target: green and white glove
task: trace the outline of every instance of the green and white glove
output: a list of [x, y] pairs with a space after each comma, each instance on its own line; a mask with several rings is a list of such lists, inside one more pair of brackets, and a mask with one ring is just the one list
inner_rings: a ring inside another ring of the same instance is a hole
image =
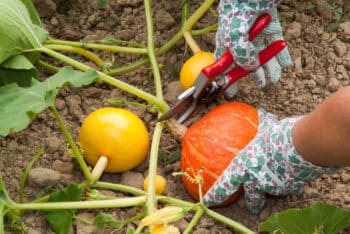
[[[266, 84], [265, 72], [270, 79], [274, 83], [280, 79], [281, 73], [281, 68], [289, 67], [292, 63], [290, 55], [287, 48], [284, 49], [277, 55], [261, 68], [259, 62], [258, 53], [276, 40], [283, 39], [282, 29], [277, 14], [277, 6], [282, 0], [221, 0], [219, 6], [219, 27], [216, 36], [216, 48], [214, 53], [215, 61], [229, 48], [236, 62], [236, 64], [248, 70], [256, 72], [250, 74], [256, 82], [258, 87], [264, 87]], [[250, 28], [255, 21], [262, 13], [269, 13], [272, 18], [271, 22], [252, 42], [248, 40]], [[229, 89], [231, 97], [237, 93], [237, 81]]]
[[262, 109], [258, 109], [259, 121], [258, 132], [254, 139], [243, 149], [237, 155], [214, 184], [204, 196], [203, 199], [205, 205], [212, 206], [220, 204], [226, 200], [243, 185], [244, 191], [244, 196], [247, 209], [254, 214], [258, 214], [264, 206], [266, 193], [277, 196], [289, 194], [298, 194], [302, 192], [305, 184], [327, 173], [334, 173], [338, 168], [327, 168], [315, 165], [303, 159], [294, 146], [292, 140], [292, 130], [295, 123], [300, 117], [288, 118], [278, 121], [276, 116]]

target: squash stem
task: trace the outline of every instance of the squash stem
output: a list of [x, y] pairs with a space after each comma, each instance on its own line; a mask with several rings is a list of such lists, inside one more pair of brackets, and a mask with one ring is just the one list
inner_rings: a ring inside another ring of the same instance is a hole
[[100, 156], [91, 173], [91, 177], [92, 177], [91, 183], [93, 183], [100, 179], [100, 178], [104, 171], [107, 166], [108, 162], [108, 158], [107, 157], [102, 155], [103, 156]]
[[95, 63], [100, 69], [103, 67], [104, 61], [97, 56], [97, 55], [90, 51], [86, 50], [82, 48], [75, 47], [66, 45], [50, 44], [48, 45], [46, 45], [46, 47], [53, 50], [57, 50], [62, 51], [74, 53], [81, 55], [89, 59]]
[[92, 180], [92, 176], [88, 167], [84, 160], [84, 159], [78, 148], [69, 132], [59, 114], [55, 106], [50, 106], [49, 108], [55, 117], [57, 122], [67, 141], [72, 150], [73, 153], [80, 166], [81, 170], [82, 170], [85, 177], [87, 181], [91, 181]]
[[136, 197], [120, 198], [104, 200], [88, 201], [64, 202], [55, 202], [33, 203], [17, 203], [11, 206], [10, 209], [25, 210], [56, 210], [79, 209], [87, 209], [110, 208], [121, 208], [137, 206], [142, 206], [145, 204], [146, 198], [145, 196], [140, 196]]
[[111, 45], [93, 43], [77, 42], [73, 41], [69, 41], [53, 39], [49, 39], [45, 41], [45, 47], [49, 44], [57, 44], [71, 46], [83, 48], [99, 50], [114, 52], [126, 53], [133, 54], [138, 54], [142, 55], [147, 53], [147, 49], [145, 48], [138, 48], [126, 47]]
[[[169, 106], [162, 100], [144, 91], [124, 82], [108, 75], [102, 72], [97, 71], [97, 72], [100, 76], [101, 80], [105, 82], [121, 89], [140, 98], [145, 100], [150, 103], [156, 106], [161, 112], [166, 112], [169, 108]], [[50, 49], [45, 47], [42, 47], [37, 50], [44, 53], [57, 59], [67, 63], [72, 66], [80, 70], [85, 71], [92, 69], [92, 68], [82, 63], [62, 54]]]
[[[154, 130], [152, 141], [150, 154], [149, 171], [149, 186], [147, 192], [147, 199], [146, 206], [148, 215], [152, 213], [157, 209], [156, 191], [155, 186], [157, 167], [158, 157], [158, 153], [161, 135], [162, 134], [163, 124], [157, 123]], [[153, 22], [151, 4], [151, 0], [144, 0], [145, 14], [146, 15], [147, 33], [148, 36], [147, 41], [148, 56], [150, 60], [151, 65], [154, 78], [155, 89], [156, 91], [156, 96], [158, 99], [163, 101], [162, 87], [161, 82], [161, 78], [157, 62], [154, 44], [154, 38]]]
[[194, 54], [201, 50], [200, 49], [200, 48], [194, 39], [191, 33], [191, 30], [194, 25], [210, 8], [214, 2], [216, 0], [206, 0], [196, 11], [189, 19], [184, 22], [182, 29], [183, 35], [186, 41], [186, 42]]
[[204, 213], [205, 212], [204, 208], [200, 207], [199, 208], [196, 212], [190, 223], [188, 225], [184, 231], [183, 234], [187, 234], [191, 233], [192, 230], [198, 222]]

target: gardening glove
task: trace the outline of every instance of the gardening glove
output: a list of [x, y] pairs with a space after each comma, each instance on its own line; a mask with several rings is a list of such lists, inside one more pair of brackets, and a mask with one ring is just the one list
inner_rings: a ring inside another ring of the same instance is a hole
[[[235, 60], [236, 64], [248, 70], [257, 72], [251, 73], [252, 78], [256, 81], [258, 87], [262, 89], [266, 84], [265, 72], [272, 82], [276, 83], [279, 79], [281, 75], [281, 68], [289, 67], [292, 63], [290, 55], [287, 48], [285, 48], [261, 68], [259, 62], [258, 53], [276, 40], [283, 39], [282, 29], [277, 14], [277, 6], [282, 0], [221, 0], [219, 6], [219, 26], [216, 35], [216, 48], [214, 54], [215, 61], [229, 48]], [[261, 14], [266, 12], [269, 13], [273, 19], [270, 23], [252, 42], [248, 40], [250, 27]], [[234, 96], [237, 92], [237, 81], [228, 88], [228, 96]]]
[[294, 146], [292, 140], [292, 130], [295, 123], [300, 117], [288, 118], [278, 121], [276, 116], [262, 109], [258, 109], [259, 121], [258, 132], [252, 141], [243, 149], [236, 156], [214, 184], [208, 191], [203, 198], [204, 204], [210, 206], [221, 204], [227, 199], [243, 185], [244, 191], [244, 196], [247, 209], [254, 214], [258, 214], [264, 206], [266, 193], [279, 196], [291, 193], [296, 194], [300, 194], [303, 190], [304, 184], [314, 180], [326, 173], [334, 173], [338, 168], [327, 168], [315, 165], [303, 159]]

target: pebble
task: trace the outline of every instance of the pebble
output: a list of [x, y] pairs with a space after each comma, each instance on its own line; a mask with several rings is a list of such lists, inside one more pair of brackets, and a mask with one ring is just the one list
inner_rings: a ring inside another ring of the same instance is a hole
[[287, 41], [291, 41], [292, 39], [296, 39], [301, 37], [301, 24], [298, 22], [292, 22], [288, 28], [285, 33], [285, 38]]
[[340, 81], [336, 79], [338, 78], [333, 77], [332, 76], [329, 80], [328, 86], [330, 91], [333, 92], [337, 90], [340, 86]]
[[305, 186], [304, 191], [304, 196], [307, 198], [311, 198], [319, 196], [319, 191], [309, 186]]
[[160, 10], [155, 13], [154, 20], [155, 25], [158, 30], [163, 30], [168, 29], [175, 24], [175, 20], [171, 14], [166, 11], [162, 10]]
[[52, 169], [56, 170], [62, 173], [71, 174], [73, 171], [73, 167], [74, 167], [72, 163], [70, 162], [64, 162], [60, 160], [55, 160], [52, 165]]
[[55, 170], [47, 168], [39, 167], [35, 168], [33, 168], [29, 173], [28, 179], [28, 183], [32, 185], [36, 185], [42, 187], [50, 185], [59, 183], [60, 182], [60, 178], [61, 176], [59, 172]]
[[335, 53], [338, 57], [342, 57], [346, 52], [347, 51], [347, 47], [346, 44], [341, 41], [342, 40], [336, 39], [338, 40], [335, 40], [333, 44], [333, 48]]
[[170, 82], [166, 87], [166, 92], [164, 93], [164, 97], [165, 101], [170, 102], [171, 102], [175, 101], [177, 97], [181, 92], [182, 91], [181, 86], [179, 81], [172, 81], [174, 82]]
[[50, 137], [49, 137], [45, 139], [45, 144], [48, 148], [51, 151], [49, 152], [54, 152], [60, 150], [62, 147], [62, 141], [58, 138], [54, 136]]
[[144, 178], [142, 173], [129, 171], [128, 172], [124, 172], [121, 177], [121, 184], [131, 186], [136, 188], [143, 189], [143, 182]]
[[344, 183], [349, 183], [350, 181], [350, 174], [343, 172], [341, 175], [341, 181]]

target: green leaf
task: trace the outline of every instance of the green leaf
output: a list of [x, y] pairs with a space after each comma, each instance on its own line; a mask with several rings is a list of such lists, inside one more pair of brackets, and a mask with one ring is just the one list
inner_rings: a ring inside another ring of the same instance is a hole
[[265, 221], [259, 225], [259, 232], [264, 231], [283, 234], [307, 234], [320, 233], [335, 234], [350, 226], [350, 212], [324, 203], [317, 203], [307, 208], [301, 209], [290, 209], [286, 211], [274, 214]]
[[36, 25], [41, 27], [42, 28], [43, 28], [40, 18], [40, 17], [36, 9], [33, 4], [32, 0], [21, 0], [21, 1], [26, 7], [28, 11], [32, 22]]
[[123, 227], [124, 223], [123, 221], [118, 220], [112, 216], [113, 215], [103, 213], [99, 213], [94, 220], [93, 224], [97, 226], [97, 227], [102, 229], [103, 228], [108, 228], [119, 229]]
[[[44, 216], [47, 221], [50, 225], [52, 229], [56, 232], [60, 234], [64, 234], [68, 233], [73, 221], [75, 210], [57, 210], [53, 211], [45, 211]], [[79, 186], [75, 184], [70, 184], [63, 189], [56, 192], [51, 195], [49, 200], [50, 202], [73, 201], [81, 201], [82, 197], [83, 189]]]
[[[18, 0], [0, 0], [0, 64], [9, 58], [13, 56], [21, 53], [26, 50], [36, 49], [42, 47], [42, 42], [45, 41], [48, 36], [48, 32], [44, 30], [41, 26], [39, 26], [37, 21], [31, 9], [31, 15], [26, 6], [22, 1]], [[33, 23], [32, 19], [33, 17], [36, 23]]]
[[17, 132], [24, 129], [28, 126], [35, 116], [50, 106], [53, 106], [55, 98], [60, 88], [67, 85], [71, 85], [75, 87], [79, 87], [90, 84], [98, 79], [99, 76], [96, 71], [91, 70], [86, 72], [75, 71], [70, 67], [61, 68], [59, 72], [42, 82], [32, 79], [32, 87], [19, 87], [15, 82], [4, 86], [0, 86], [0, 136], [5, 136], [12, 131]]
[[0, 65], [0, 86], [14, 82], [16, 82], [19, 86], [23, 87], [27, 87], [31, 85], [31, 81], [33, 78], [37, 79], [38, 77], [38, 72], [36, 69], [26, 56], [22, 55], [17, 55], [10, 58]]
[[64, 210], [60, 210], [58, 211], [48, 212], [44, 214], [44, 216], [47, 221], [50, 225], [53, 230], [59, 234], [65, 234], [69, 233], [70, 228], [73, 222], [74, 213], [70, 211]]

